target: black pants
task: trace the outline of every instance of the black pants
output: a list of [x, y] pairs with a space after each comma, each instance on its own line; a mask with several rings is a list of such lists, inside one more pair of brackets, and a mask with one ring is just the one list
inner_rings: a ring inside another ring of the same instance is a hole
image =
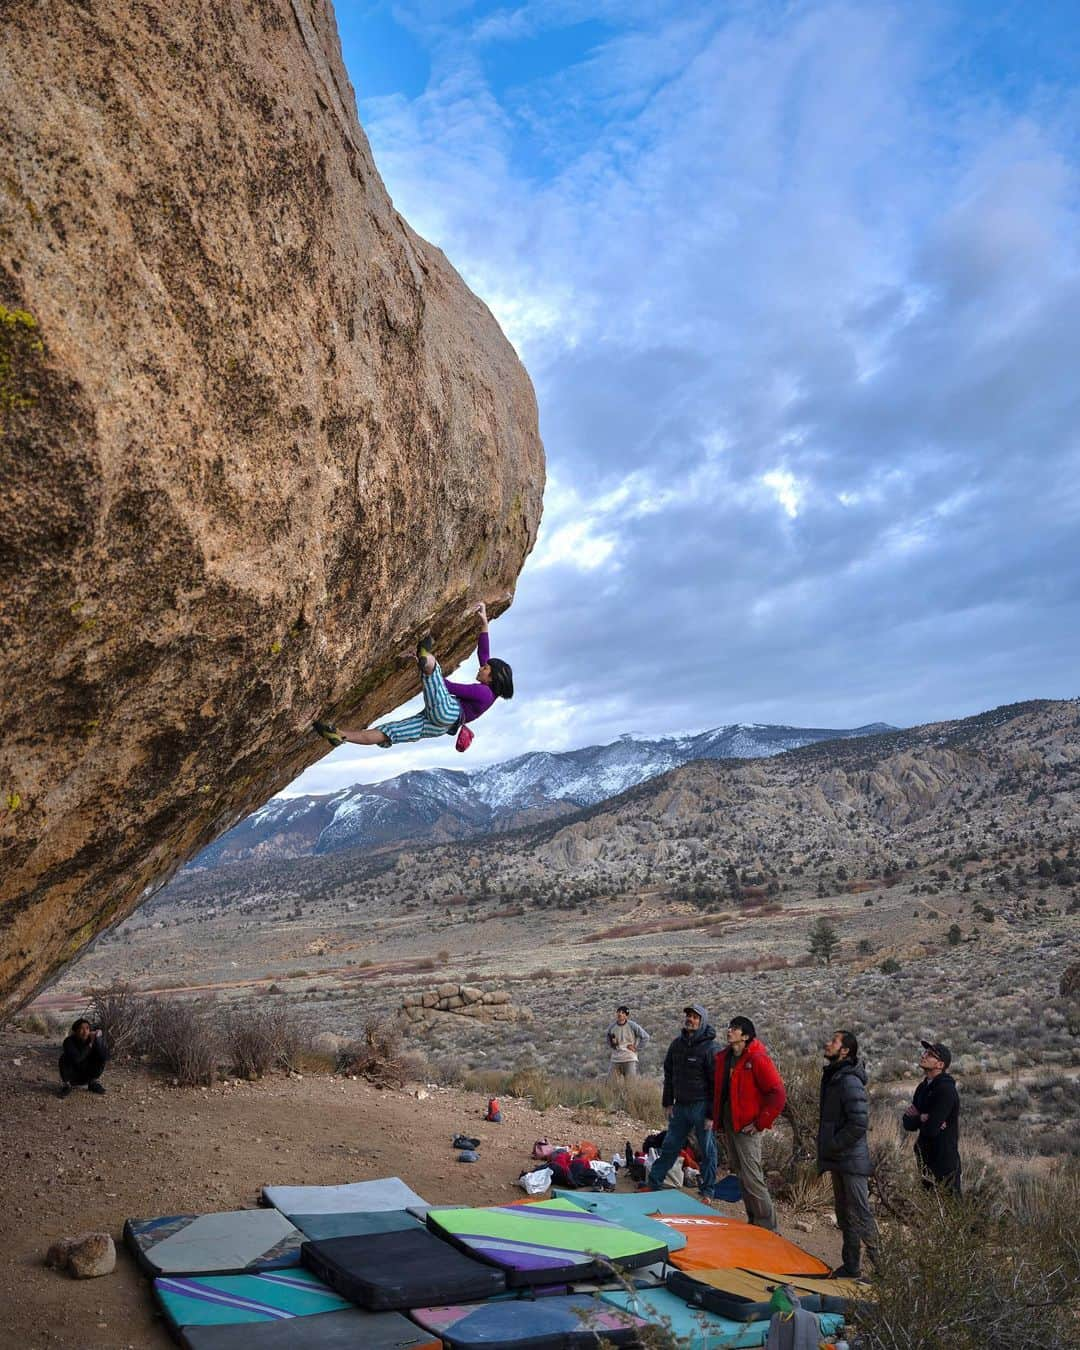
[[938, 1176], [923, 1167], [922, 1172], [922, 1184], [925, 1190], [931, 1191], [939, 1189], [960, 1198], [962, 1193], [960, 1168], [948, 1175]]
[[59, 1058], [59, 1071], [61, 1079], [65, 1084], [76, 1086], [84, 1086], [100, 1078], [108, 1058], [95, 1048], [81, 1061], [76, 1062], [66, 1054], [61, 1054]]

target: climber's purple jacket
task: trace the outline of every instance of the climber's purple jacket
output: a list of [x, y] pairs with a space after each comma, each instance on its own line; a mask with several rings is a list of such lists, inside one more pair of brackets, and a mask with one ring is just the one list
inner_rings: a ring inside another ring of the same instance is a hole
[[[471, 722], [488, 710], [496, 699], [490, 687], [479, 683], [457, 683], [445, 680], [446, 687], [460, 702], [464, 722]], [[479, 636], [477, 648], [477, 660], [480, 667], [487, 664], [490, 658], [488, 631], [484, 631]]]

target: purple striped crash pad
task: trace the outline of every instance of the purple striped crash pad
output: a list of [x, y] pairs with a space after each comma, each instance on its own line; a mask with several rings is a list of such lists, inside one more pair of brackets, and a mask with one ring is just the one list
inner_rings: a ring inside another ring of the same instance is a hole
[[449, 1208], [428, 1212], [427, 1223], [432, 1232], [448, 1239], [464, 1251], [504, 1270], [509, 1287], [589, 1279], [613, 1268], [631, 1269], [666, 1260], [669, 1249], [654, 1237], [633, 1232], [599, 1216], [586, 1212], [568, 1200], [550, 1199], [536, 1203], [478, 1208]]
[[172, 1329], [177, 1332], [191, 1325], [222, 1325], [282, 1320], [347, 1309], [351, 1304], [304, 1269], [297, 1267], [291, 1269], [254, 1275], [177, 1277], [162, 1276], [153, 1281], [154, 1292]]

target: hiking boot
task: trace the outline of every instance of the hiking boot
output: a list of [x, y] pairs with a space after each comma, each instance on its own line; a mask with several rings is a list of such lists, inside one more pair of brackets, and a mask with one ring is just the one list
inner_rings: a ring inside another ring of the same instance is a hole
[[636, 1186], [636, 1193], [651, 1193], [660, 1191], [662, 1187], [655, 1186], [648, 1182], [644, 1182]]
[[861, 1279], [861, 1275], [859, 1271], [851, 1271], [842, 1265], [832, 1269], [829, 1273], [828, 1278], [833, 1279]]
[[93, 1080], [88, 1085], [88, 1090], [92, 1093], [99, 1095], [105, 1094], [106, 1089], [102, 1083], [98, 1080]]
[[57, 1095], [62, 1099], [68, 1097], [72, 1090], [72, 1085], [69, 1083], [63, 1083]]
[[334, 724], [317, 720], [312, 723], [312, 729], [322, 738], [335, 748], [345, 743], [345, 738], [339, 734]]

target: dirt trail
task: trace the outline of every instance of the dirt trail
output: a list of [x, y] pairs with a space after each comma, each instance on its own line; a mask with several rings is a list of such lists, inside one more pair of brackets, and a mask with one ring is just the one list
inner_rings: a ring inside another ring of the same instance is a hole
[[[537, 1112], [517, 1100], [503, 1100], [503, 1125], [483, 1122], [484, 1098], [455, 1089], [431, 1089], [428, 1099], [417, 1100], [416, 1087], [382, 1092], [363, 1082], [320, 1077], [284, 1078], [206, 1089], [176, 1089], [140, 1069], [112, 1064], [106, 1072], [107, 1095], [98, 1097], [78, 1088], [64, 1101], [56, 1098], [56, 1045], [42, 1037], [14, 1034], [0, 1045], [0, 1126], [5, 1152], [0, 1215], [0, 1346], [154, 1350], [173, 1344], [156, 1313], [149, 1285], [119, 1244], [124, 1218], [251, 1207], [263, 1184], [327, 1184], [397, 1174], [433, 1203], [503, 1203], [523, 1196], [514, 1183], [536, 1138], [596, 1140], [608, 1157], [629, 1136], [642, 1138], [644, 1124], [623, 1119], [602, 1127], [564, 1107]], [[46, 1269], [41, 1262], [51, 1240], [91, 1229], [110, 1231], [118, 1245], [117, 1270], [109, 1277], [83, 1282]], [[839, 1258], [836, 1231], [820, 1223], [811, 1235], [795, 1231], [782, 1219], [782, 1227], [802, 1245], [833, 1262]], [[449, 1143], [458, 1130], [481, 1138], [479, 1165], [458, 1164]]]

